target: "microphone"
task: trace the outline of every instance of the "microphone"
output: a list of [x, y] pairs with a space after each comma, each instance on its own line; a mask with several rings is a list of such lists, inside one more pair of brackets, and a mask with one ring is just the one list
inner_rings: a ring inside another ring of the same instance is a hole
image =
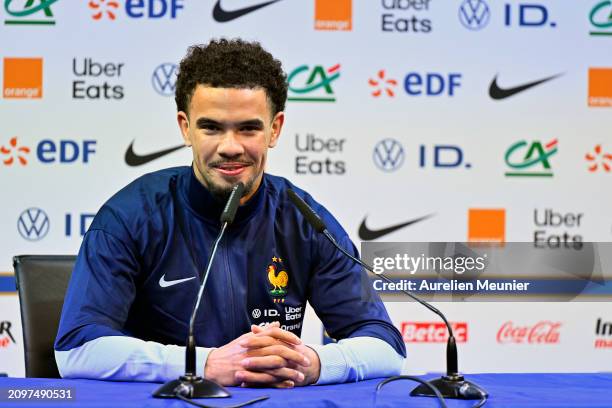
[[[433, 386], [438, 389], [441, 395], [446, 398], [457, 399], [477, 399], [486, 398], [488, 395], [486, 391], [477, 385], [465, 380], [463, 376], [459, 374], [458, 367], [458, 362], [457, 347], [452, 328], [444, 314], [432, 305], [406, 290], [400, 290], [405, 294], [425, 307], [440, 317], [446, 325], [449, 335], [446, 352], [447, 364], [447, 370], [446, 375], [440, 378], [429, 382]], [[373, 268], [361, 260], [355, 257], [338, 244], [335, 239], [328, 230], [324, 222], [312, 208], [290, 188], [287, 192], [289, 198], [295, 205], [308, 222], [318, 233], [322, 233], [340, 252], [375, 275], [390, 283], [394, 282], [382, 273], [378, 273], [374, 272]], [[437, 396], [435, 392], [426, 384], [422, 384], [416, 388], [411, 392], [411, 396]]]
[[241, 198], [244, 192], [244, 185], [241, 181], [233, 187], [224, 209], [220, 217], [220, 223], [230, 225], [233, 221], [235, 217], [239, 204]]
[[181, 399], [206, 398], [221, 398], [230, 397], [230, 393], [223, 387], [213, 381], [197, 376], [196, 371], [196, 345], [194, 331], [195, 321], [205, 287], [219, 243], [222, 238], [227, 227], [233, 223], [239, 204], [241, 198], [244, 192], [244, 184], [240, 182], [233, 187], [224, 209], [220, 217], [221, 226], [221, 230], [214, 243], [207, 265], [206, 269], [191, 316], [189, 323], [188, 336], [186, 344], [185, 365], [185, 374], [178, 379], [167, 382], [154, 392], [153, 396], [157, 398], [177, 398]]

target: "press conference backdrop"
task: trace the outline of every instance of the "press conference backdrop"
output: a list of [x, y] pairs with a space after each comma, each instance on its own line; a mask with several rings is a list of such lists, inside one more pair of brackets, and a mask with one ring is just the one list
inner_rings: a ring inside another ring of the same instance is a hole
[[[279, 145], [269, 153], [268, 172], [286, 177], [311, 193], [335, 215], [356, 243], [366, 239], [397, 241], [478, 241], [562, 243], [577, 240], [603, 242], [612, 241], [612, 3], [608, 0], [555, 1], [433, 0], [113, 0], [4, 0], [0, 17], [0, 60], [3, 85], [0, 106], [0, 174], [2, 189], [0, 248], [0, 330], [0, 372], [23, 376], [23, 345], [17, 296], [13, 287], [11, 257], [16, 254], [75, 254], [96, 211], [114, 192], [141, 175], [166, 167], [191, 164], [191, 151], [181, 146], [173, 97], [176, 66], [189, 45], [224, 36], [258, 40], [282, 61], [291, 82], [285, 124]], [[463, 371], [609, 371], [612, 358], [612, 312], [609, 303], [468, 303], [438, 303], [454, 324], [460, 347], [460, 366]], [[434, 315], [411, 302], [388, 303], [389, 313], [408, 344], [407, 372], [443, 371], [445, 332]], [[310, 309], [304, 324], [304, 337], [310, 342], [322, 342], [322, 327]], [[384, 234], [379, 230], [426, 216], [430, 217]]]

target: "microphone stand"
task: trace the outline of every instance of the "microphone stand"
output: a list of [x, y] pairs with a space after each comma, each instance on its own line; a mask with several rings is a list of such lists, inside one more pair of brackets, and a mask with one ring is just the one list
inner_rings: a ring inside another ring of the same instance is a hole
[[[447, 369], [445, 375], [439, 378], [428, 382], [437, 388], [444, 398], [457, 399], [479, 399], [488, 396], [487, 392], [477, 385], [466, 380], [458, 371], [458, 355], [456, 341], [452, 328], [448, 321], [442, 312], [427, 302], [423, 300], [406, 290], [400, 291], [438, 315], [446, 325], [449, 335], [447, 343], [446, 354]], [[395, 283], [384, 274], [374, 272], [373, 268], [368, 265], [359, 259], [354, 257], [338, 244], [326, 228], [323, 233], [332, 244], [345, 255], [366, 269], [389, 283]], [[423, 396], [436, 397], [434, 391], [427, 384], [421, 384], [414, 389], [410, 394], [412, 396]]]
[[228, 225], [233, 222], [238, 206], [244, 190], [244, 186], [241, 182], [233, 187], [221, 217], [221, 230], [214, 243], [208, 262], [205, 274], [190, 318], [188, 336], [186, 344], [185, 365], [185, 374], [174, 380], [167, 382], [160, 387], [153, 393], [153, 397], [158, 398], [224, 398], [232, 396], [225, 388], [213, 381], [201, 377], [196, 374], [196, 345], [194, 332], [195, 318], [200, 305], [204, 290], [219, 243], [223, 236]]
[[[447, 366], [446, 375], [428, 382], [438, 390], [443, 397], [453, 399], [480, 399], [488, 397], [488, 393], [477, 385], [466, 380], [458, 371], [458, 357], [456, 341], [451, 326], [443, 313], [432, 305], [406, 290], [400, 290], [405, 294], [439, 316], [445, 322], [449, 335], [446, 352]], [[384, 274], [374, 272], [373, 268], [351, 254], [340, 246], [328, 230], [323, 221], [307, 203], [292, 190], [288, 190], [288, 196], [302, 214], [317, 232], [321, 233], [343, 254], [375, 275], [379, 276], [389, 283], [394, 282]], [[436, 397], [434, 390], [427, 384], [421, 384], [411, 392], [410, 396], [425, 396]], [[401, 377], [390, 377], [390, 380]]]

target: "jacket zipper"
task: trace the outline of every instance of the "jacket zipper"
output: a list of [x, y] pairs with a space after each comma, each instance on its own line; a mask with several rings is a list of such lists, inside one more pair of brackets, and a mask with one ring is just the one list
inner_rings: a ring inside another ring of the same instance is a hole
[[230, 338], [230, 341], [240, 336], [236, 335], [237, 328], [236, 327], [236, 316], [235, 311], [234, 296], [233, 285], [230, 267], [228, 252], [227, 244], [228, 240], [226, 235], [222, 240], [222, 251], [223, 249], [225, 267], [226, 281], [228, 284], [229, 292], [229, 301], [231, 313], [231, 323], [230, 327], [232, 327], [234, 332], [233, 337]]

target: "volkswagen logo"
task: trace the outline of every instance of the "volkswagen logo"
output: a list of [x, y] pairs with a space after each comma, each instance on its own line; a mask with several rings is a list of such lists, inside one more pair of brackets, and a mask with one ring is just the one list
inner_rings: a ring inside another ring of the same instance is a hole
[[170, 63], [163, 63], [156, 68], [153, 73], [152, 78], [152, 85], [156, 92], [163, 96], [174, 96], [175, 92], [177, 73], [178, 68], [176, 64]]
[[49, 218], [43, 210], [38, 208], [28, 208], [20, 214], [17, 224], [18, 231], [23, 238], [29, 241], [36, 241], [40, 240], [46, 236], [49, 230], [50, 224]]
[[395, 171], [400, 168], [404, 161], [405, 155], [403, 146], [396, 140], [392, 139], [384, 139], [375, 145], [373, 155], [373, 160], [376, 166], [380, 169], [387, 172]]
[[459, 19], [463, 26], [471, 30], [479, 30], [483, 28], [488, 24], [490, 17], [490, 10], [488, 5], [482, 0], [464, 0], [459, 9]]
[[252, 312], [252, 317], [256, 319], [259, 319], [257, 318], [261, 317], [261, 313], [260, 309], [254, 309]]

